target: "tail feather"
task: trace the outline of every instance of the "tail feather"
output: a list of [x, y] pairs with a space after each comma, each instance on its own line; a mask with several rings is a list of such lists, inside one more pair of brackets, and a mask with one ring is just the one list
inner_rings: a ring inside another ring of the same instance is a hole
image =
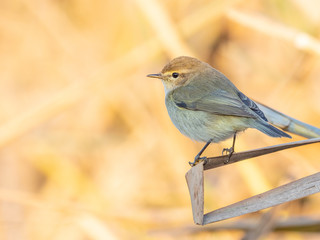
[[273, 126], [266, 122], [260, 121], [259, 120], [259, 124], [257, 128], [260, 131], [272, 137], [283, 137], [292, 138], [291, 136], [277, 128]]

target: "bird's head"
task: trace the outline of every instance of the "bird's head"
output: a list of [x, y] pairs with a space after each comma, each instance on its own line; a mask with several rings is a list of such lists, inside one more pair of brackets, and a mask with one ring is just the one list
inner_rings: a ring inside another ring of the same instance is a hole
[[183, 86], [189, 83], [196, 76], [207, 69], [209, 65], [194, 58], [185, 56], [175, 58], [166, 65], [164, 67], [160, 73], [147, 75], [147, 77], [153, 78], [157, 78], [161, 79], [164, 85], [166, 93], [178, 87]]

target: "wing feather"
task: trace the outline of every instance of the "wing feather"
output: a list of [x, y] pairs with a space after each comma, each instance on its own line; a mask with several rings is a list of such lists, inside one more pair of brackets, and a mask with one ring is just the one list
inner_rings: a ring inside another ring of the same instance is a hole
[[220, 88], [215, 88], [194, 82], [196, 83], [189, 84], [185, 86], [182, 86], [172, 91], [171, 97], [177, 106], [183, 108], [196, 111], [204, 111], [210, 113], [221, 115], [226, 115], [243, 117], [256, 118], [257, 116], [250, 109], [240, 98], [237, 94], [231, 94], [230, 91], [223, 90]]
[[264, 120], [267, 122], [268, 122], [268, 121], [264, 114], [259, 108], [254, 101], [253, 101], [241, 92], [239, 90], [238, 95], [244, 104], [245, 104], [253, 111], [258, 115]]

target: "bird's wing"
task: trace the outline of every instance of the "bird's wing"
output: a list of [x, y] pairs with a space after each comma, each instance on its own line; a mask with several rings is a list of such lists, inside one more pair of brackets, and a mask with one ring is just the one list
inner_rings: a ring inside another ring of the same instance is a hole
[[183, 108], [190, 110], [197, 111], [204, 111], [210, 113], [221, 115], [237, 116], [242, 117], [257, 118], [257, 114], [261, 117], [257, 110], [259, 110], [255, 103], [248, 98], [244, 98], [246, 96], [235, 89], [230, 90], [224, 89], [218, 86], [217, 87], [217, 83], [207, 82], [207, 85], [200, 82], [195, 81], [192, 83], [175, 89], [171, 92], [170, 96], [175, 103], [178, 107]]
[[258, 115], [264, 120], [268, 122], [268, 121], [264, 114], [259, 108], [254, 101], [253, 101], [241, 92], [239, 90], [238, 95], [243, 103], [246, 105], [253, 111]]

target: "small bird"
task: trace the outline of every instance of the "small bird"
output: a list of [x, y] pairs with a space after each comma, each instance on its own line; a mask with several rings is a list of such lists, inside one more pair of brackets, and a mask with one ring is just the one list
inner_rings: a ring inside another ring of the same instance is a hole
[[255, 128], [267, 135], [273, 137], [286, 137], [291, 138], [291, 136], [269, 124], [267, 119], [264, 114], [253, 101], [237, 89], [235, 85], [223, 74], [206, 63], [194, 58], [185, 56], [181, 56], [174, 59], [164, 66], [160, 73], [146, 75], [148, 77], [161, 79], [165, 90], [165, 104], [169, 115], [176, 128], [184, 135], [196, 141], [205, 142], [207, 143], [195, 157], [194, 162], [188, 162], [192, 167], [201, 161], [206, 161], [206, 157], [201, 157], [201, 155], [210, 143], [217, 143], [227, 139], [233, 136], [233, 142], [232, 147], [223, 149], [222, 154], [229, 153], [228, 163], [235, 147], [236, 134], [250, 128]]

